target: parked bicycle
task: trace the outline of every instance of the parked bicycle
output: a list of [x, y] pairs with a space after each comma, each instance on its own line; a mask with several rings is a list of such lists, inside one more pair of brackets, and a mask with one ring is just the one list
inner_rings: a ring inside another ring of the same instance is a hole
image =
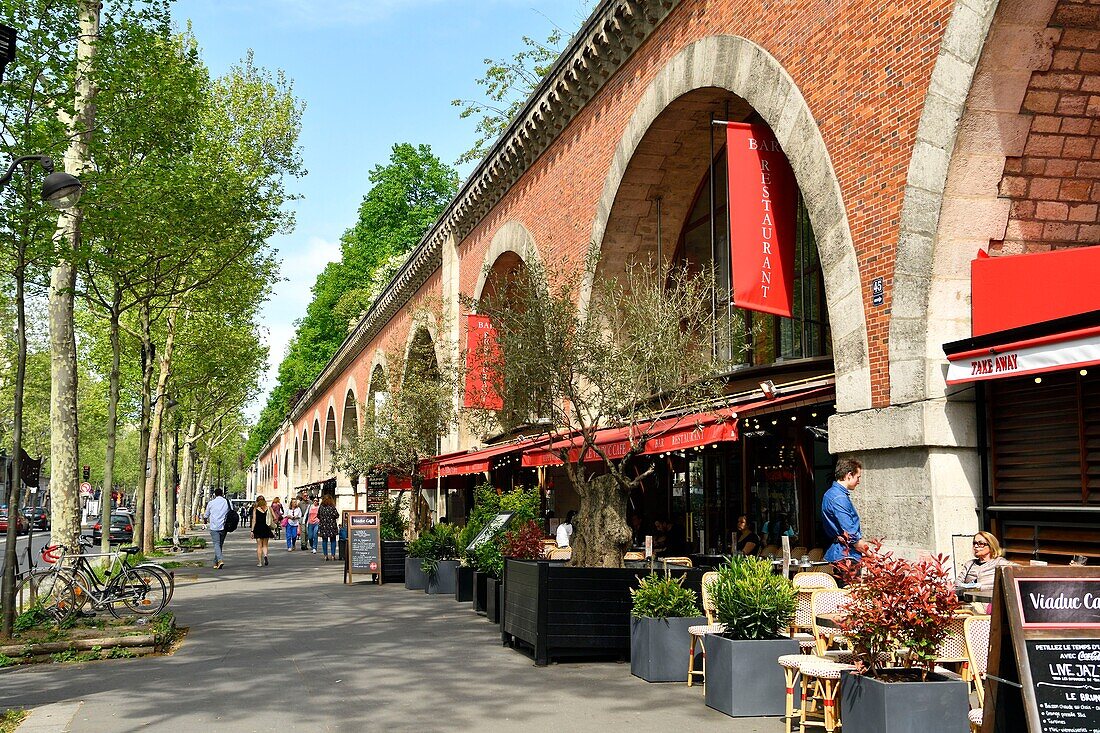
[[[174, 579], [171, 573], [151, 563], [143, 563], [132, 567], [123, 559], [140, 551], [135, 547], [126, 547], [114, 552], [82, 554], [55, 545], [42, 549], [42, 559], [52, 564], [49, 568], [34, 571], [25, 577], [17, 589], [17, 613], [37, 606], [60, 624], [88, 605], [92, 613], [105, 609], [118, 618], [126, 614], [123, 610], [139, 615], [153, 615], [160, 612], [168, 603], [174, 589]], [[105, 571], [97, 571], [88, 560], [95, 557], [111, 558]], [[81, 546], [87, 542], [81, 537]]]

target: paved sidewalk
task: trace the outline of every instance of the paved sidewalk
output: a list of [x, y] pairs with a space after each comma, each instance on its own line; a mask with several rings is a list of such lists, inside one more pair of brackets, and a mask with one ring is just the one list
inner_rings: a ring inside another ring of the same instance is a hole
[[0, 671], [0, 706], [31, 708], [58, 703], [74, 703], [61, 709], [75, 713], [71, 720], [34, 728], [35, 733], [165, 730], [181, 733], [211, 733], [257, 731], [491, 731], [537, 730], [618, 732], [731, 730], [743, 733], [778, 733], [784, 728], [778, 720], [733, 720], [704, 706], [701, 688], [675, 684], [648, 684], [630, 675], [628, 664], [586, 662], [537, 668], [529, 656], [501, 646], [498, 630], [451, 597], [430, 596], [395, 585], [342, 585], [340, 563], [325, 563], [319, 554], [288, 552], [273, 541], [270, 566], [258, 569], [247, 531], [237, 531], [228, 542], [225, 569], [181, 569], [172, 609], [191, 633], [174, 656], [66, 665], [43, 665]]

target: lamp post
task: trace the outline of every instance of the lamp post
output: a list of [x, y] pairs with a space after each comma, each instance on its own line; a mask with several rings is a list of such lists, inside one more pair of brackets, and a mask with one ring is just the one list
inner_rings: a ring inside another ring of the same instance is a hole
[[[17, 366], [13, 415], [13, 449], [9, 475], [7, 500], [9, 516], [6, 537], [4, 569], [0, 593], [2, 597], [3, 615], [0, 636], [10, 638], [14, 626], [16, 543], [22, 470], [21, 461], [22, 406], [26, 364], [26, 331], [24, 293], [25, 243], [20, 239], [17, 244], [16, 278], [17, 331], [18, 335]], [[57, 210], [64, 210], [76, 205], [82, 192], [82, 183], [70, 174], [55, 171], [52, 159], [44, 155], [26, 155], [13, 160], [0, 180], [0, 191], [8, 184], [19, 166], [29, 162], [37, 163], [47, 174], [42, 187], [41, 198]]]

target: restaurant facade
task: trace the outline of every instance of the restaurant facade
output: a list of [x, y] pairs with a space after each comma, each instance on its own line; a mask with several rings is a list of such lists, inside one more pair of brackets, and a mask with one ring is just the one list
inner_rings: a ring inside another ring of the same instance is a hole
[[[1100, 6], [1081, 0], [936, 0], [844, 4], [815, 0], [765, 4], [744, 0], [601, 1], [519, 114], [308, 391], [296, 402], [251, 469], [250, 492], [287, 495], [296, 486], [335, 478], [338, 501], [351, 509], [365, 490], [332, 467], [333, 450], [359, 430], [389, 371], [386, 354], [425, 345], [441, 361], [464, 350], [468, 303], [500, 287], [525, 262], [598, 261], [577, 295], [577, 308], [586, 313], [596, 278], [620, 278], [632, 262], [655, 262], [717, 272], [724, 337], [712, 345], [734, 365], [726, 376], [725, 421], [708, 440], [645, 454], [654, 474], [630, 500], [632, 513], [671, 520], [693, 552], [727, 551], [737, 515], [747, 514], [769, 544], [786, 535], [794, 546], [824, 546], [816, 516], [837, 455], [857, 456], [866, 470], [854, 497], [866, 531], [905, 553], [953, 551], [954, 538], [988, 526], [1007, 536], [1013, 554], [1044, 557], [1071, 549], [1100, 554], [1090, 488], [1100, 477], [1096, 387], [1083, 361], [1043, 362], [1047, 374], [978, 381], [948, 378], [955, 356], [1012, 344], [973, 330], [971, 262], [980, 255], [993, 261], [1086, 250], [1100, 241]], [[790, 317], [741, 307], [729, 295], [740, 270], [736, 253], [742, 230], [729, 198], [761, 173], [730, 162], [722, 124], [747, 124], [773, 137], [789, 163], [793, 184], [783, 192], [793, 218]], [[488, 445], [465, 424], [440, 439], [440, 456], [427, 471], [425, 499], [435, 516], [462, 517], [474, 483], [537, 485], [557, 517], [577, 506], [561, 468], [539, 464], [537, 449], [520, 439]], [[1100, 309], [1094, 285], [1066, 298], [1068, 275], [1094, 272], [1096, 258], [1044, 268], [1045, 280], [1006, 282], [1062, 309], [1024, 314], [1007, 329], [1053, 328]], [[1011, 454], [1010, 445], [1044, 446], [1061, 440], [1038, 472], [1034, 454]], [[1012, 433], [1008, 427], [1027, 407], [1022, 425], [1052, 422], [1058, 429]], [[441, 304], [436, 317], [424, 315], [425, 303]], [[989, 308], [1015, 307], [1010, 295]]]

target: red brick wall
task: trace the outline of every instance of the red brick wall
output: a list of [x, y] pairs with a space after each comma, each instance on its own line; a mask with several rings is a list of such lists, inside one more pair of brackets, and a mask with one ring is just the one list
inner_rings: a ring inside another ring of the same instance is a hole
[[[567, 256], [579, 263], [587, 250], [598, 203], [618, 143], [644, 91], [662, 67], [690, 43], [712, 35], [737, 35], [750, 39], [770, 52], [795, 80], [818, 124], [838, 176], [859, 263], [867, 316], [874, 405], [889, 405], [888, 339], [892, 276], [905, 180], [930, 75], [954, 0], [901, 0], [891, 3], [806, 0], [778, 3], [761, 0], [684, 0], [561, 134], [485, 218], [459, 245], [461, 293], [472, 294], [493, 234], [506, 221], [518, 221], [529, 229], [545, 261], [558, 262]], [[400, 315], [359, 358], [368, 364], [375, 348], [408, 328]], [[886, 281], [886, 306], [871, 308], [868, 282], [881, 275]], [[367, 365], [355, 368], [365, 381]], [[328, 395], [318, 399], [322, 414]]]
[[991, 253], [1012, 254], [1095, 244], [1100, 240], [1100, 99], [1100, 4], [1083, 0], [1059, 0], [1048, 28], [1057, 34], [1050, 69], [1033, 72], [1021, 111], [1034, 114], [1023, 156], [1007, 159], [1000, 194], [1012, 198], [1011, 214], [1004, 241], [991, 244]]

